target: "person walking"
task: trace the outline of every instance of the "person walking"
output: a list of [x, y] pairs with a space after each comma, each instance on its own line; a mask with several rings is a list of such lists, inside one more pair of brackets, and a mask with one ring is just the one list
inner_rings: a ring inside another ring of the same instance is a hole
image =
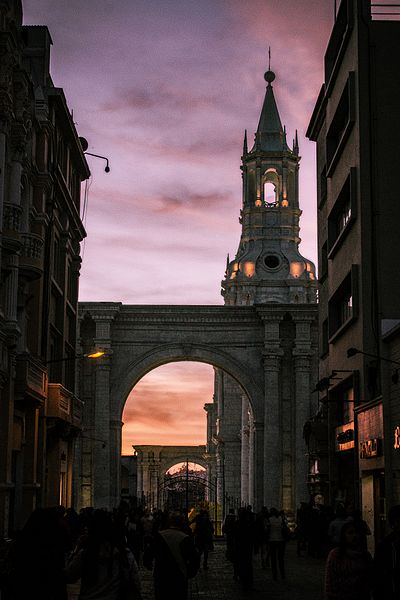
[[272, 507], [269, 512], [269, 521], [270, 525], [269, 538], [269, 547], [272, 573], [273, 579], [277, 581], [278, 575], [278, 566], [281, 579], [285, 580], [285, 567], [284, 558], [286, 541], [284, 531], [287, 526], [284, 520], [275, 507]]
[[395, 505], [389, 510], [388, 517], [389, 524], [392, 530], [378, 545], [374, 557], [375, 578], [374, 587], [374, 600], [398, 600], [400, 597], [400, 505]]
[[182, 514], [175, 512], [169, 515], [167, 527], [155, 533], [152, 543], [148, 546], [143, 556], [143, 563], [146, 568], [153, 569], [155, 600], [187, 600], [188, 594], [188, 580], [196, 575], [200, 565], [200, 556], [194, 544], [193, 536], [186, 534], [187, 526], [185, 518]]
[[372, 568], [373, 564], [371, 555], [362, 549], [357, 529], [352, 521], [348, 521], [341, 527], [340, 537], [338, 546], [331, 550], [328, 556], [325, 571], [325, 600], [370, 600], [372, 589]]
[[228, 560], [233, 563], [234, 571], [234, 579], [237, 580], [238, 579], [238, 575], [235, 570], [235, 563], [234, 559], [235, 547], [235, 542], [234, 533], [236, 520], [236, 516], [233, 508], [230, 508], [228, 513], [225, 518], [222, 527], [222, 532], [225, 537], [226, 541], [226, 551], [225, 555]]
[[208, 569], [208, 555], [210, 550], [213, 550], [213, 535], [214, 529], [207, 510], [201, 509], [192, 522], [194, 525], [194, 543], [200, 555], [200, 557], [203, 556], [203, 568]]
[[267, 507], [263, 506], [259, 514], [257, 514], [255, 522], [256, 538], [256, 550], [260, 552], [262, 569], [266, 569], [269, 565], [270, 561], [269, 554], [269, 537], [270, 527], [269, 516], [269, 512]]
[[350, 517], [346, 514], [346, 510], [342, 504], [338, 504], [335, 514], [335, 518], [329, 523], [328, 530], [328, 536], [331, 549], [339, 545], [341, 529], [346, 522], [350, 520]]
[[234, 533], [234, 571], [237, 575], [244, 591], [249, 591], [253, 589], [253, 554], [255, 542], [255, 537], [254, 520], [250, 512], [245, 507], [239, 508], [238, 518], [235, 524]]

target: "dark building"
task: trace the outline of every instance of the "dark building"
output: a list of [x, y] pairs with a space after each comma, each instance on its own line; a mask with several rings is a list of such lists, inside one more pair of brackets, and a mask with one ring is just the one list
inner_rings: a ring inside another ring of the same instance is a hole
[[397, 275], [400, 252], [398, 187], [400, 119], [398, 100], [400, 93], [400, 23], [392, 13], [400, 12], [396, 6], [380, 7], [367, 0], [341, 0], [325, 55], [325, 77], [307, 132], [308, 137], [317, 144], [319, 281], [320, 398], [328, 425], [328, 459], [325, 465], [324, 491], [330, 503], [344, 502], [359, 505], [377, 540], [382, 535], [386, 505], [399, 500], [394, 493], [392, 472], [387, 469], [387, 454], [393, 439], [393, 425], [386, 422], [389, 398], [384, 394], [387, 387], [387, 344], [381, 336], [400, 316], [400, 281]]
[[51, 38], [46, 26], [22, 26], [22, 10], [20, 1], [2, 0], [0, 6], [0, 212], [1, 234], [0, 355], [0, 530], [3, 535], [22, 525], [35, 507], [71, 503], [72, 485], [71, 481], [74, 439], [80, 428], [81, 401], [75, 396], [76, 344], [78, 283], [80, 264], [80, 243], [86, 235], [80, 217], [80, 183], [89, 177], [88, 168], [63, 91], [53, 85], [49, 70]]

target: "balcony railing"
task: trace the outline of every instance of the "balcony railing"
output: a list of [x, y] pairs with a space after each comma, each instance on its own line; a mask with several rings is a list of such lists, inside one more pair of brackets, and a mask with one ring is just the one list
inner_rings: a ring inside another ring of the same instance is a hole
[[64, 421], [79, 429], [81, 428], [82, 419], [83, 403], [80, 399], [75, 396], [72, 392], [65, 388], [60, 384], [50, 383], [48, 386], [48, 394], [47, 417]]
[[47, 372], [46, 367], [40, 362], [27, 354], [25, 355], [18, 355], [16, 363], [16, 392], [17, 398], [23, 398], [30, 397], [40, 404], [45, 401], [47, 394]]
[[34, 233], [21, 233], [21, 240], [22, 244], [19, 263], [20, 272], [29, 280], [34, 280], [41, 276], [43, 272], [43, 249], [44, 241], [42, 237]]

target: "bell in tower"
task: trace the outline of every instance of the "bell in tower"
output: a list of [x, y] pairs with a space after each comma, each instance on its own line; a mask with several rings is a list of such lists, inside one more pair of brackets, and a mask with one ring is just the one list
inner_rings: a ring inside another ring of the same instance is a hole
[[267, 83], [266, 92], [253, 147], [248, 151], [246, 132], [244, 141], [242, 161], [243, 193], [243, 203], [240, 219], [242, 230], [239, 247], [234, 260], [227, 262], [225, 277], [222, 283], [222, 294], [227, 305], [247, 305], [271, 303], [315, 303], [317, 286], [314, 264], [299, 253], [299, 222], [300, 218], [298, 177], [300, 158], [297, 131], [291, 148], [287, 145], [286, 130], [282, 125], [274, 95], [272, 84], [276, 75], [269, 69], [264, 76]]

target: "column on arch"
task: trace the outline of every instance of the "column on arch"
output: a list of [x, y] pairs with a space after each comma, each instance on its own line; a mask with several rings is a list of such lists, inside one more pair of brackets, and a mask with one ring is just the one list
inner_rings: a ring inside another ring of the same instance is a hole
[[250, 434], [249, 411], [249, 402], [246, 395], [242, 395], [242, 415], [241, 438], [241, 503], [250, 504], [250, 460], [249, 462], [250, 454]]
[[263, 471], [264, 493], [264, 506], [280, 508], [282, 501], [282, 449], [280, 393], [280, 365], [283, 351], [280, 347], [280, 324], [281, 318], [277, 316], [267, 316], [265, 322], [264, 366], [265, 388], [264, 423], [264, 467]]
[[221, 369], [215, 367], [215, 376], [214, 397], [216, 405], [216, 433], [214, 438], [216, 443], [217, 491], [218, 503], [227, 508], [226, 501], [231, 506], [240, 502], [241, 490], [241, 442], [240, 438], [242, 411], [242, 400], [243, 390], [233, 377]]
[[[111, 425], [110, 398], [110, 388], [111, 360], [110, 356], [104, 356], [95, 363], [94, 417], [93, 446], [93, 472], [94, 476], [93, 489], [93, 500], [95, 507], [113, 509], [112, 500], [114, 495], [111, 488], [112, 477], [111, 468], [112, 441], [110, 433]], [[111, 324], [113, 316], [105, 315], [93, 315], [96, 327], [95, 346], [106, 350], [111, 348]], [[117, 467], [118, 473], [120, 468], [120, 456], [113, 460], [113, 468]]]
[[312, 319], [295, 319], [296, 325], [296, 330], [295, 347], [293, 351], [295, 374], [295, 392], [296, 424], [295, 428], [296, 434], [295, 451], [295, 470], [296, 474], [295, 495], [296, 507], [301, 502], [308, 502], [309, 494], [307, 485], [308, 463], [308, 458], [307, 449], [303, 434], [304, 424], [310, 419], [311, 405], [311, 389], [310, 385], [313, 353], [311, 342], [311, 323]]

